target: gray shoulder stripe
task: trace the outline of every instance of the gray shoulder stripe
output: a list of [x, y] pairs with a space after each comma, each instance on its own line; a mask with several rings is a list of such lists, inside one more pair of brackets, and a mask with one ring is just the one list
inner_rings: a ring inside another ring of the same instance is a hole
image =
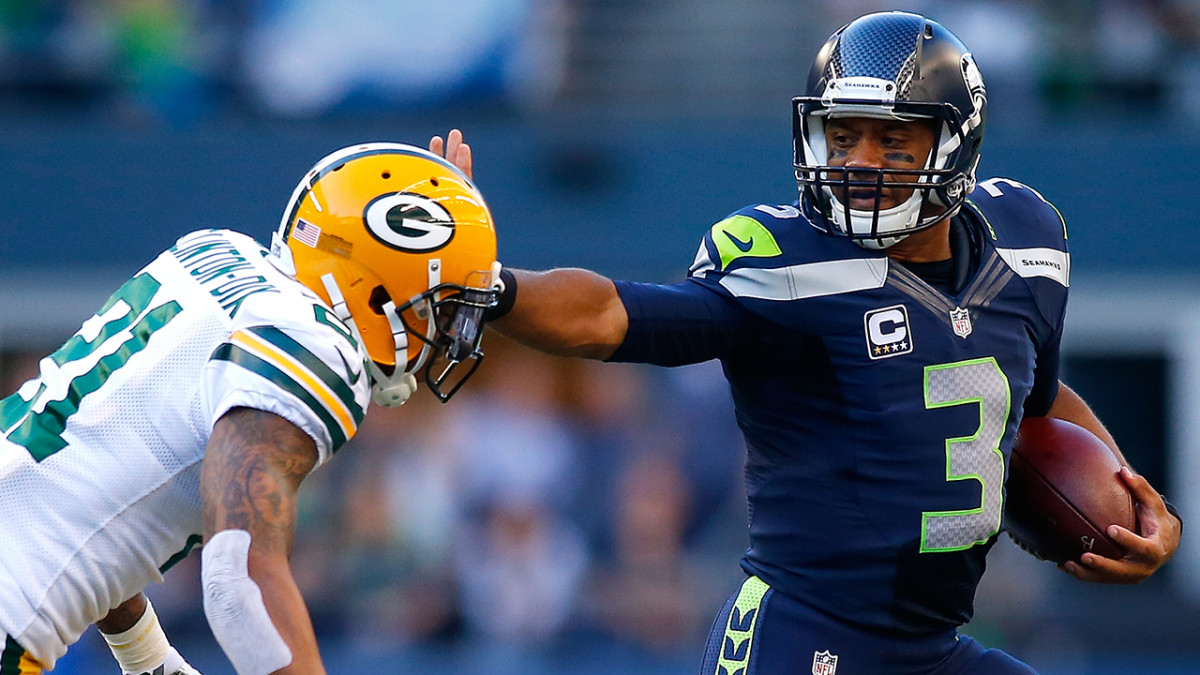
[[711, 271], [716, 269], [715, 265], [708, 253], [705, 241], [701, 241], [699, 249], [689, 270], [689, 276], [698, 276], [706, 272]]
[[946, 297], [939, 293], [909, 270], [902, 266], [898, 266], [894, 275], [889, 279], [889, 283], [926, 307], [936, 316], [946, 314], [955, 307]]
[[719, 283], [737, 297], [784, 301], [826, 296], [872, 289], [881, 288], [887, 279], [888, 261], [885, 257], [828, 261], [795, 265], [779, 268], [738, 268], [722, 278]]
[[970, 293], [967, 300], [970, 304], [974, 304], [983, 307], [990, 305], [991, 301], [998, 295], [1012, 277], [1013, 272], [994, 252], [985, 264], [987, 273], [981, 275], [980, 282]]

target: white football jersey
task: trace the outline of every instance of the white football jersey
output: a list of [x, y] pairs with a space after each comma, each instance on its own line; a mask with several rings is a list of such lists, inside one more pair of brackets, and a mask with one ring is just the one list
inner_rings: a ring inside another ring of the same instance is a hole
[[187, 235], [130, 279], [61, 348], [40, 362], [40, 374], [0, 404], [0, 627], [49, 670], [89, 625], [151, 582], [162, 581], [162, 572], [201, 541], [200, 466], [213, 425], [229, 409], [240, 406], [270, 411], [291, 421], [314, 439], [323, 463], [355, 433], [369, 402], [369, 377], [364, 374], [366, 351], [317, 295], [269, 263], [266, 250], [246, 235], [210, 229]]

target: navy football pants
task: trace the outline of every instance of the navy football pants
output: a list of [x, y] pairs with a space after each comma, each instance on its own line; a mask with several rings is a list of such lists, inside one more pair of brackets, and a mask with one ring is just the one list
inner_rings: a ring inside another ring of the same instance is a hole
[[1001, 651], [985, 648], [969, 637], [956, 635], [954, 631], [932, 636], [886, 635], [849, 626], [773, 590], [757, 577], [750, 577], [730, 599], [715, 620], [707, 645], [701, 675], [879, 675], [1036, 675], [1036, 671]]

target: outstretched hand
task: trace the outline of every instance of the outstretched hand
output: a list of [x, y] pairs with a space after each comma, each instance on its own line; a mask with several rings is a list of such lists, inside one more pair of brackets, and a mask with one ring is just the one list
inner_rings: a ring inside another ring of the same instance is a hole
[[1079, 562], [1069, 561], [1060, 565], [1060, 569], [1083, 581], [1114, 584], [1137, 584], [1149, 577], [1171, 557], [1179, 546], [1181, 534], [1181, 522], [1169, 513], [1161, 496], [1142, 476], [1135, 474], [1127, 466], [1120, 470], [1121, 477], [1130, 489], [1137, 503], [1139, 534], [1117, 525], [1110, 525], [1107, 531], [1114, 541], [1126, 549], [1126, 555], [1120, 559], [1110, 559], [1091, 553], [1084, 553]]
[[453, 129], [448, 133], [445, 141], [439, 136], [432, 137], [428, 149], [433, 153], [443, 157], [450, 161], [466, 174], [468, 178], [473, 178], [473, 168], [471, 147], [463, 141], [463, 133], [458, 129]]

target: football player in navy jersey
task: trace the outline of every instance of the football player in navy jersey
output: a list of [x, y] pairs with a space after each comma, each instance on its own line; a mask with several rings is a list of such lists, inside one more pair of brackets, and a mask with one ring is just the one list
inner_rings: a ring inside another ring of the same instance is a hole
[[[614, 281], [584, 270], [506, 271], [494, 328], [528, 345], [556, 354], [670, 366], [720, 359], [748, 448], [746, 471], [751, 545], [740, 563], [747, 577], [716, 618], [703, 663], [703, 675], [778, 675], [800, 673], [1030, 673], [1031, 667], [956, 632], [972, 616], [974, 593], [1000, 529], [1006, 468], [1017, 426], [1024, 415], [1067, 418], [1117, 445], [1083, 400], [1059, 380], [1059, 356], [1071, 263], [1062, 215], [1035, 190], [1009, 179], [976, 180], [987, 102], [982, 76], [966, 47], [943, 26], [916, 14], [892, 12], [866, 15], [837, 30], [818, 52], [805, 94], [793, 100], [794, 162], [801, 198], [788, 205], [749, 205], [710, 227], [684, 282], [663, 285]], [[1122, 474], [1139, 502], [1140, 534], [1115, 526], [1114, 538], [1130, 552], [1118, 561], [1087, 553], [1063, 569], [1081, 580], [1137, 584], [1163, 565], [1178, 546], [1182, 523], [1148, 482], [1126, 468]], [[454, 132], [430, 147], [470, 171], [470, 150]]]

